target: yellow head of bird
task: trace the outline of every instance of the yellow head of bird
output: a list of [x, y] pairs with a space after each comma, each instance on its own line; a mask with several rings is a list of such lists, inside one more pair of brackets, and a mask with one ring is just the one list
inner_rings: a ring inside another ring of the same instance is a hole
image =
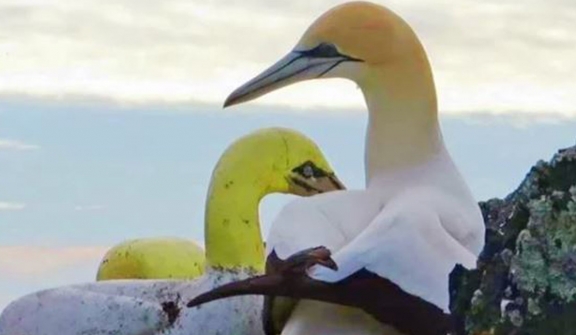
[[274, 192], [289, 193], [306, 196], [345, 188], [338, 179], [321, 151], [313, 141], [301, 133], [290, 129], [275, 127], [258, 130], [242, 137], [231, 144], [222, 156], [215, 169], [214, 174], [225, 174], [229, 171], [235, 171], [234, 175], [243, 178], [243, 182], [254, 183], [260, 191], [261, 196]]
[[404, 20], [387, 8], [369, 2], [358, 1], [343, 4], [333, 8], [322, 15], [310, 26], [290, 53], [268, 69], [233, 92], [227, 99], [224, 107], [252, 100], [277, 89], [300, 81], [321, 78], [343, 78], [352, 80], [362, 87], [377, 72], [385, 72], [387, 68], [392, 68], [408, 64], [423, 69], [429, 67], [427, 58], [423, 48], [414, 32]]

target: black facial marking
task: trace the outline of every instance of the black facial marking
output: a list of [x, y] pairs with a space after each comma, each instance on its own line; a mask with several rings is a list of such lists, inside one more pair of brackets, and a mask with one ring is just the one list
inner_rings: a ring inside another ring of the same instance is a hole
[[336, 66], [345, 61], [354, 61], [363, 62], [363, 60], [351, 57], [340, 53], [334, 45], [329, 43], [320, 43], [315, 47], [311, 49], [300, 51], [295, 51], [300, 55], [292, 59], [281, 67], [280, 67], [270, 74], [271, 75], [280, 71], [293, 63], [301, 58], [305, 57], [314, 58], [343, 58], [336, 63], [337, 64], [331, 66], [328, 70], [324, 71], [319, 77], [320, 77], [332, 69]]
[[315, 47], [311, 49], [302, 51], [298, 51], [301, 55], [312, 58], [343, 58], [340, 62], [345, 61], [353, 61], [362, 62], [363, 60], [351, 57], [340, 53], [334, 45], [329, 43], [320, 43]]
[[342, 56], [338, 51], [334, 45], [326, 43], [320, 43], [315, 47], [311, 49], [303, 51], [301, 51], [301, 55], [302, 54], [309, 57], [323, 58], [327, 58], [338, 57]]

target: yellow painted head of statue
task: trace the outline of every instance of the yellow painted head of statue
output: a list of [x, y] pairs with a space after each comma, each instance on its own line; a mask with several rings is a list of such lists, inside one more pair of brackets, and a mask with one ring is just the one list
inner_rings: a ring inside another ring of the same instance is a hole
[[206, 203], [205, 223], [206, 259], [209, 267], [230, 269], [239, 268], [250, 268], [262, 272], [264, 264], [264, 251], [260, 228], [258, 209], [260, 201], [265, 195], [272, 193], [283, 193], [307, 196], [345, 188], [337, 178], [323, 154], [313, 141], [297, 131], [283, 128], [266, 128], [251, 133], [238, 139], [226, 149], [214, 169]]

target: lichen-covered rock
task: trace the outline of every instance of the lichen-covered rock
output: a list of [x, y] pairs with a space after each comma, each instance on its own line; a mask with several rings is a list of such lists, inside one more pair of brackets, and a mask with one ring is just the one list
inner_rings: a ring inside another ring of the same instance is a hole
[[457, 318], [458, 334], [488, 335], [568, 335], [576, 334], [576, 146], [559, 151], [550, 162], [540, 161], [532, 168], [518, 189], [502, 200], [493, 199], [480, 203], [486, 224], [486, 245], [480, 257], [478, 269], [474, 271], [467, 271], [461, 268], [456, 269], [451, 277], [452, 311]]

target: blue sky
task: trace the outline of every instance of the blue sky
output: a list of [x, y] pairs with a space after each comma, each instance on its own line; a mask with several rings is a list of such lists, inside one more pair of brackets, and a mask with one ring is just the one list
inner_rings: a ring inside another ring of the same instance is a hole
[[[293, 0], [271, 8], [265, 0], [182, 1], [88, 0], [79, 3], [63, 0], [0, 0], [0, 269], [0, 308], [22, 294], [57, 285], [93, 280], [98, 262], [108, 247], [127, 238], [154, 236], [180, 236], [202, 241], [203, 203], [209, 176], [220, 153], [236, 138], [260, 127], [277, 126], [297, 128], [318, 142], [342, 179], [351, 188], [363, 187], [363, 144], [366, 119], [361, 96], [351, 83], [335, 80], [304, 84], [278, 91], [260, 101], [224, 111], [219, 106], [230, 91], [287, 52], [308, 24], [319, 14], [342, 0]], [[478, 200], [503, 196], [514, 189], [537, 159], [547, 159], [558, 149], [576, 143], [576, 83], [567, 73], [576, 73], [576, 4], [572, 0], [526, 1], [520, 4], [512, 1], [393, 0], [385, 3], [410, 21], [429, 51], [438, 88], [444, 135], [448, 146]], [[266, 225], [289, 196], [274, 196], [265, 199], [261, 212]]]

